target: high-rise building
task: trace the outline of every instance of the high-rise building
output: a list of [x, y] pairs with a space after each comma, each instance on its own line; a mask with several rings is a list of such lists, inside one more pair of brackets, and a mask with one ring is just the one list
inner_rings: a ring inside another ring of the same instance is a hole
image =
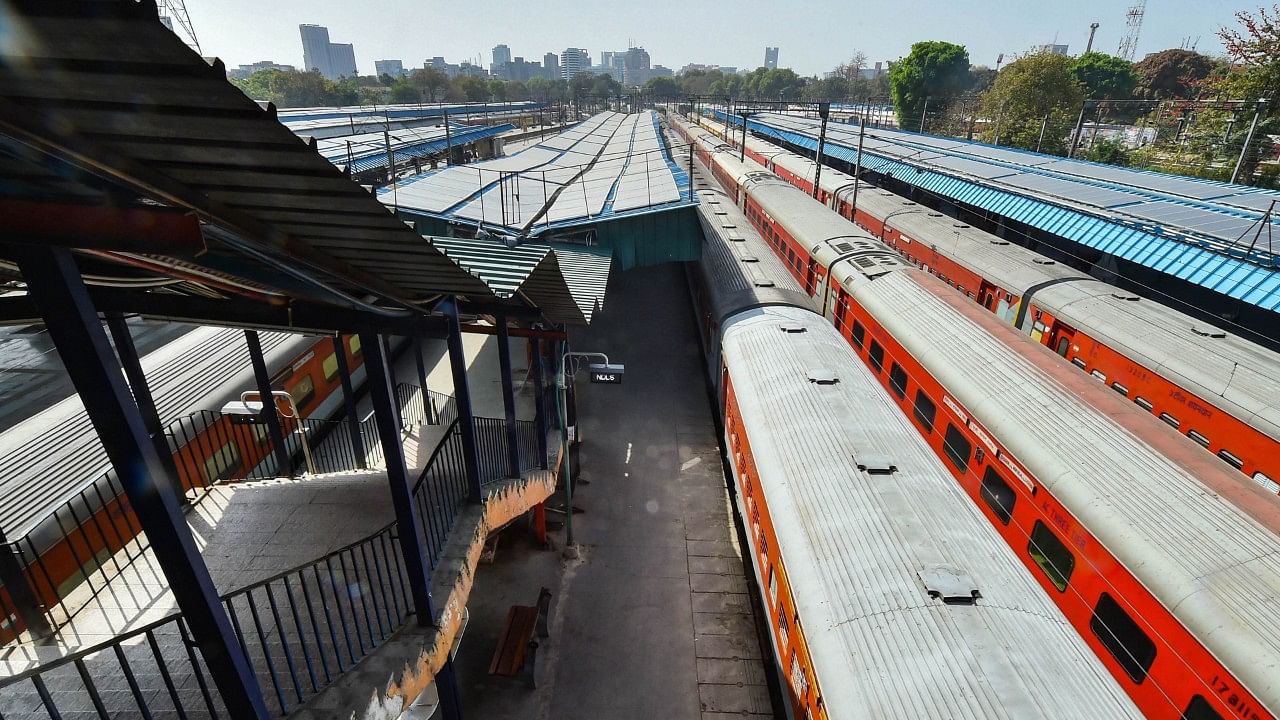
[[559, 57], [554, 53], [545, 53], [543, 63], [543, 73], [546, 78], [553, 80], [561, 78], [561, 74], [559, 61]]
[[329, 33], [326, 27], [316, 25], [302, 24], [300, 28], [304, 57], [304, 71], [317, 70], [327, 79], [336, 80], [342, 77], [355, 77], [358, 73], [354, 53], [353, 45], [330, 43]]
[[303, 67], [304, 71], [318, 70], [325, 78], [331, 78], [333, 74], [329, 53], [329, 33], [326, 27], [316, 25], [302, 24], [300, 30], [304, 56]]
[[374, 62], [375, 68], [375, 74], [379, 77], [385, 74], [393, 78], [397, 78], [405, 74], [402, 60], [378, 60]]
[[624, 70], [622, 82], [626, 85], [631, 86], [643, 85], [648, 79], [650, 74], [650, 57], [643, 47], [634, 47], [627, 50], [624, 57]]
[[353, 44], [330, 43], [329, 51], [331, 66], [334, 75], [332, 79], [337, 79], [345, 77], [358, 77], [358, 71], [355, 58]]
[[505, 79], [509, 79], [507, 66], [512, 62], [512, 57], [510, 49], [506, 44], [499, 44], [494, 47], [491, 54], [492, 60], [490, 67], [490, 71], [493, 76]]
[[578, 75], [588, 71], [591, 66], [589, 55], [587, 49], [577, 48], [566, 48], [560, 55], [561, 78], [569, 80]]
[[778, 65], [778, 47], [770, 47], [766, 46], [765, 53], [764, 67], [768, 69], [776, 69]]

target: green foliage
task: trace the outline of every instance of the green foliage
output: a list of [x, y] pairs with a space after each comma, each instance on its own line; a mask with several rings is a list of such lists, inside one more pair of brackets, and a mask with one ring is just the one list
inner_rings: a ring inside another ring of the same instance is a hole
[[489, 99], [491, 90], [488, 82], [479, 77], [473, 76], [462, 76], [454, 80], [453, 84], [453, 88], [464, 97], [466, 102], [482, 102]]
[[889, 73], [890, 92], [900, 125], [905, 127], [919, 124], [927, 98], [932, 111], [944, 111], [955, 97], [968, 88], [971, 81], [968, 54], [963, 46], [941, 41], [927, 41], [913, 44], [909, 55], [893, 65]]
[[1177, 49], [1167, 49], [1148, 56], [1133, 66], [1138, 79], [1137, 90], [1139, 95], [1147, 99], [1195, 98], [1200, 92], [1202, 83], [1213, 73], [1222, 66], [1222, 62], [1191, 50]]
[[[988, 142], [997, 142], [997, 129], [1000, 143], [1034, 150], [1040, 144], [1042, 152], [1065, 154], [1067, 142], [1084, 99], [1082, 88], [1073, 75], [1071, 58], [1050, 53], [1038, 53], [1020, 57], [1000, 72], [991, 88], [982, 98], [981, 113], [992, 123], [982, 138]], [[1040, 139], [1042, 123], [1044, 127], [1043, 143]]]
[[1138, 81], [1133, 64], [1121, 58], [1098, 52], [1089, 52], [1077, 57], [1071, 67], [1071, 73], [1084, 88], [1086, 98], [1116, 100], [1127, 99], [1131, 97]]
[[1083, 159], [1118, 166], [1128, 166], [1130, 162], [1130, 152], [1122, 140], [1106, 138], [1098, 141], [1085, 151], [1078, 155]]
[[336, 82], [325, 79], [318, 71], [300, 72], [296, 71], [264, 70], [254, 73], [244, 80], [236, 79], [230, 80], [253, 100], [268, 101], [281, 108], [332, 105], [348, 105], [357, 103], [362, 95], [354, 79], [346, 78]]
[[679, 81], [670, 77], [652, 77], [645, 84], [643, 90], [658, 98], [674, 98], [687, 95]]

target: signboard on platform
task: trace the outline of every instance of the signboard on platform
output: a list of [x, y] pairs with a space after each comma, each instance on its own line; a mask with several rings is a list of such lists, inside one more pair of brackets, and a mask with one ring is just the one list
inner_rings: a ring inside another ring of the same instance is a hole
[[612, 364], [594, 363], [589, 366], [590, 376], [590, 382], [600, 384], [621, 384], [624, 372], [624, 366], [621, 364]]

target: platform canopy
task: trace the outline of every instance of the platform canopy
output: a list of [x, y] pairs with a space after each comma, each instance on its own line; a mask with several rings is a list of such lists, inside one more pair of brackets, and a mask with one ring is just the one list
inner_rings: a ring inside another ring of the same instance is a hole
[[657, 116], [652, 110], [629, 114], [602, 111], [566, 131], [509, 157], [449, 168], [401, 182], [379, 191], [379, 198], [403, 215], [429, 217], [461, 225], [482, 226], [496, 233], [532, 238], [553, 230], [603, 222], [622, 217], [688, 206], [692, 203], [687, 175], [675, 165], [658, 129]]
[[[102, 0], [75, 3], [20, 0], [0, 6], [0, 19], [10, 30], [0, 43], [0, 267], [12, 279], [19, 279], [12, 257], [23, 243], [59, 244], [73, 249], [86, 280], [94, 285], [99, 308], [215, 324], [239, 324], [313, 331], [411, 331], [429, 321], [430, 309], [445, 296], [536, 316], [541, 311], [518, 292], [504, 297], [407, 224], [278, 121], [273, 107], [262, 108], [227, 81], [221, 62], [201, 59], [160, 23], [154, 0]], [[11, 321], [23, 315], [21, 298], [8, 297], [13, 310], [2, 315]], [[582, 321], [580, 311], [568, 317], [546, 316], [552, 322]], [[559, 305], [577, 305], [566, 292]]]
[[[1280, 192], [1217, 181], [1107, 165], [952, 138], [882, 128], [868, 129], [862, 145], [868, 157], [895, 161], [1021, 195], [1041, 199], [1086, 214], [1249, 259], [1265, 266], [1280, 266]], [[752, 116], [755, 123], [793, 135], [816, 139], [821, 121], [771, 112]], [[857, 148], [859, 128], [837, 123], [828, 127], [827, 142], [838, 148]], [[1275, 207], [1268, 229], [1263, 223], [1264, 212]]]

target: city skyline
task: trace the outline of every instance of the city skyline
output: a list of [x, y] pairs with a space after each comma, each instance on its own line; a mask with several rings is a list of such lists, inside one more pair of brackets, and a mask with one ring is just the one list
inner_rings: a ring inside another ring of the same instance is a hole
[[[583, 8], [580, 4], [547, 0], [536, 15], [516, 14], [493, 0], [478, 0], [461, 12], [435, 4], [388, 0], [377, 18], [344, 3], [320, 4], [281, 0], [267, 9], [246, 0], [188, 0], [187, 6], [206, 54], [220, 57], [229, 67], [264, 60], [303, 66], [297, 31], [299, 24], [321, 24], [355, 47], [361, 74], [372, 74], [373, 59], [398, 58], [410, 69], [440, 55], [455, 63], [466, 60], [487, 68], [493, 46], [506, 43], [514, 55], [536, 61], [546, 53], [585, 45], [597, 59], [601, 49], [624, 51], [631, 44], [644, 46], [655, 63], [677, 69], [691, 63], [750, 68], [761, 66], [765, 46], [781, 48], [780, 67], [788, 67], [803, 75], [822, 75], [860, 49], [872, 63], [905, 56], [912, 42], [937, 39], [965, 44], [974, 64], [994, 65], [999, 53], [1007, 59], [1041, 44], [1067, 44], [1073, 54], [1083, 50], [1091, 21], [1100, 21], [1094, 49], [1115, 54], [1124, 33], [1124, 3], [1082, 0], [1065, 7], [1030, 5], [1020, 10], [994, 0], [976, 0], [963, 6], [929, 4], [919, 0], [848, 7], [838, 4], [810, 9], [826, 18], [822, 23], [801, 23], [793, 9], [760, 0], [747, 0], [734, 11], [754, 20], [737, 24], [733, 32], [686, 32], [689, 27], [724, 28], [724, 16], [718, 6], [659, 0], [639, 8]], [[1216, 28], [1234, 24], [1233, 12], [1248, 6], [1225, 0], [1150, 3], [1136, 57], [1165, 48], [1194, 43], [1201, 52], [1222, 54]], [[911, 17], [910, 32], [902, 32], [900, 21]], [[678, 25], [659, 18], [682, 17]]]

